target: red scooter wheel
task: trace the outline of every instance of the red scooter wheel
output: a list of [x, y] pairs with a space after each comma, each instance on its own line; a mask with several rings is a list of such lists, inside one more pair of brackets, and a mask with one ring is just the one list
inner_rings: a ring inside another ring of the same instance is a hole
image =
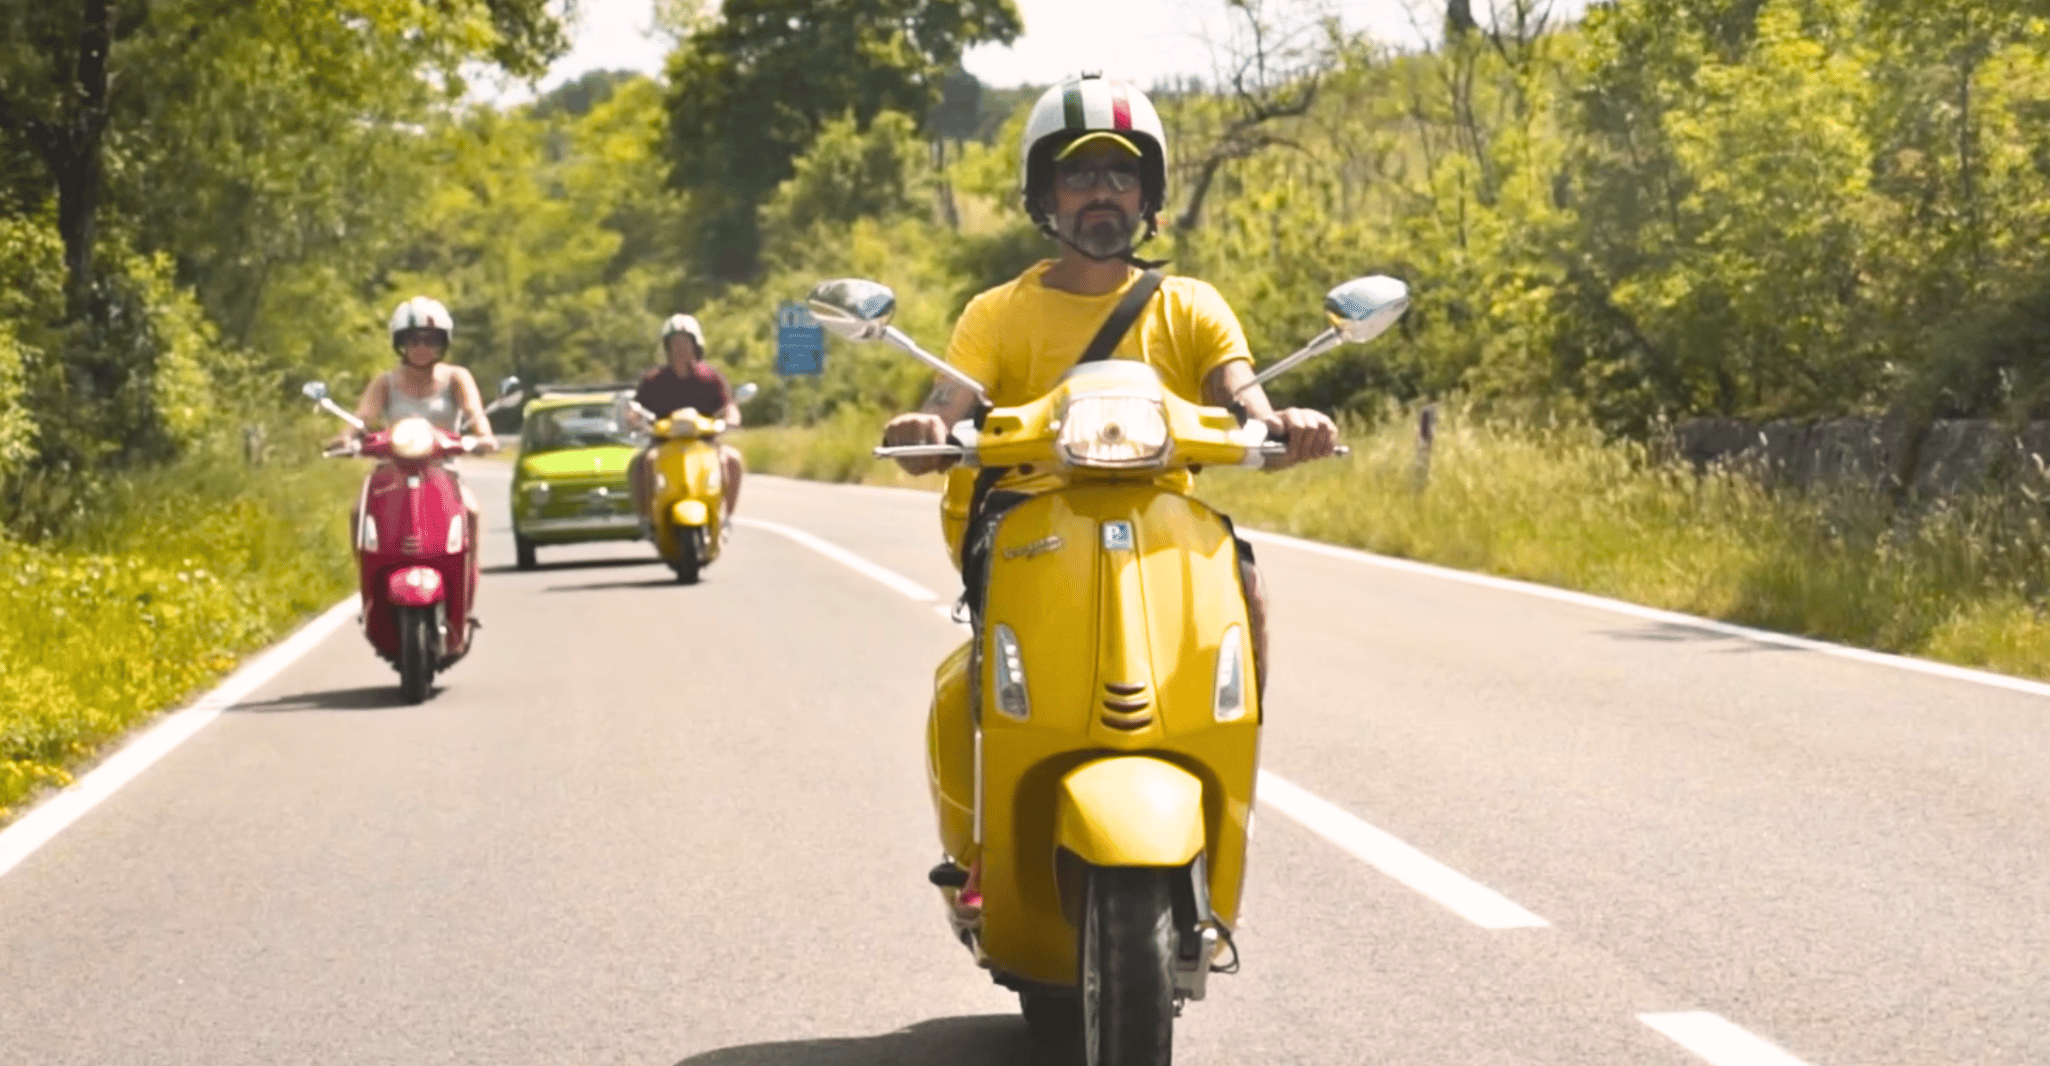
[[400, 639], [399, 671], [401, 676], [401, 694], [406, 703], [415, 704], [422, 703], [428, 694], [436, 668], [434, 610], [424, 607], [397, 608], [397, 622]]

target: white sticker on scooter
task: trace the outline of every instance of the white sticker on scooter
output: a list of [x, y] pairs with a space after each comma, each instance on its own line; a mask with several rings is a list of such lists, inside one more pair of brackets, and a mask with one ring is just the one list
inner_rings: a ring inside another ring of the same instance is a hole
[[1120, 521], [1107, 521], [1102, 524], [1102, 543], [1104, 551], [1131, 551], [1134, 545], [1133, 527], [1130, 522]]

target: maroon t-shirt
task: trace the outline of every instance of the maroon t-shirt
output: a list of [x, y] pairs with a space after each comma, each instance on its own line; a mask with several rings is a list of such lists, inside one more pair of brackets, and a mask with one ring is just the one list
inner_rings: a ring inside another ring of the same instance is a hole
[[634, 396], [634, 401], [649, 410], [658, 418], [667, 417], [683, 407], [692, 407], [704, 418], [718, 418], [731, 401], [731, 391], [723, 375], [700, 360], [692, 364], [685, 374], [680, 375], [668, 364], [646, 372], [641, 379]]

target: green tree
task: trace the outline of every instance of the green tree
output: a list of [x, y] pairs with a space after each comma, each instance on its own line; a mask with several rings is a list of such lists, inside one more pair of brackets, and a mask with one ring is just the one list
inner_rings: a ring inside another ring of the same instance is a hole
[[728, 284], [754, 275], [761, 247], [757, 209], [777, 186], [793, 174], [793, 164], [830, 120], [848, 111], [864, 125], [885, 109], [923, 117], [941, 100], [945, 76], [969, 45], [1013, 40], [1022, 27], [1013, 0], [727, 0], [717, 20], [687, 37], [668, 60], [668, 148], [671, 182], [695, 198], [704, 233], [693, 257], [712, 280]]

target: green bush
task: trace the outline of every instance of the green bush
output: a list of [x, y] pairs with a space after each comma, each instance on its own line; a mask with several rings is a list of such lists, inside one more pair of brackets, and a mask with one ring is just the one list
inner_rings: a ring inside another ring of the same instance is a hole
[[[164, 467], [114, 477], [101, 490], [93, 519], [64, 539], [32, 545], [0, 537], [0, 821], [39, 785], [68, 785], [71, 771], [104, 744], [224, 675], [248, 651], [264, 646], [346, 594], [354, 583], [345, 516], [362, 471], [356, 464], [302, 462], [247, 468], [241, 455], [208, 449]], [[313, 454], [311, 439], [301, 442], [300, 454]]]

